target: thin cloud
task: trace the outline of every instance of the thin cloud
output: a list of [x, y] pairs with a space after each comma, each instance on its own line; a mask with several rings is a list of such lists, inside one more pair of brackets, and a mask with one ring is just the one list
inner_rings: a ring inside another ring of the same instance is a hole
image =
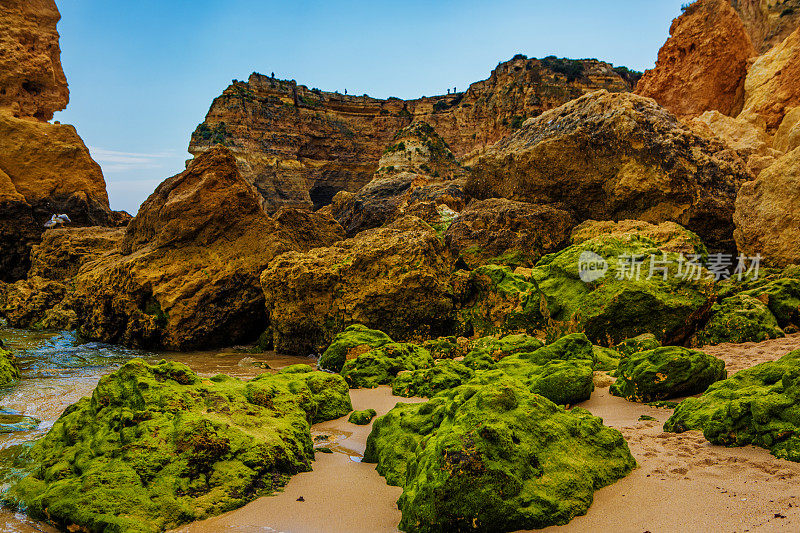
[[156, 153], [147, 153], [127, 152], [112, 150], [90, 146], [89, 149], [94, 159], [98, 162], [105, 172], [119, 172], [135, 170], [160, 169], [164, 167], [167, 159], [174, 158], [177, 154], [173, 151], [167, 151]]

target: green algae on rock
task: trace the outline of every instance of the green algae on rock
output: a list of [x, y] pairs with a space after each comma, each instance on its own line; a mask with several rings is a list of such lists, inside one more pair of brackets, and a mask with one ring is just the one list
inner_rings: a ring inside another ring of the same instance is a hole
[[751, 444], [768, 449], [777, 457], [800, 462], [800, 350], [795, 350], [776, 361], [763, 363], [738, 372], [728, 379], [714, 383], [700, 398], [689, 398], [680, 403], [663, 427], [665, 431], [683, 432], [690, 430], [702, 430], [706, 439], [713, 443], [728, 446], [743, 446]]
[[788, 277], [771, 281], [760, 287], [743, 292], [743, 294], [766, 300], [766, 303], [770, 310], [776, 318], [780, 327], [785, 327], [789, 325], [800, 326], [800, 279]]
[[593, 347], [595, 362], [593, 369], [596, 371], [614, 371], [618, 366], [622, 355], [614, 349], [597, 346]]
[[427, 350], [417, 345], [408, 343], [389, 343], [366, 352], [353, 359], [347, 360], [342, 369], [341, 374], [349, 386], [353, 388], [374, 388], [380, 385], [392, 383], [399, 372], [406, 370], [414, 370], [431, 367], [434, 363], [432, 356]]
[[617, 344], [617, 345], [613, 348], [623, 356], [629, 356], [640, 352], [652, 350], [661, 347], [661, 344], [652, 333], [647, 333], [632, 338], [626, 339]]
[[[644, 333], [652, 333], [663, 344], [683, 342], [689, 338], [707, 315], [715, 299], [714, 283], [701, 268], [699, 278], [679, 274], [680, 256], [664, 249], [664, 244], [638, 231], [632, 231], [621, 235], [599, 235], [542, 258], [532, 272], [532, 279], [546, 298], [549, 313], [553, 320], [564, 322], [577, 319], [582, 329], [593, 342], [604, 345], [612, 345]], [[604, 276], [585, 282], [579, 276], [580, 257], [591, 252], [607, 261], [608, 270]], [[670, 263], [656, 263], [667, 270], [657, 270], [652, 277], [649, 271], [651, 257]], [[645, 264], [639, 263], [640, 273], [637, 278], [632, 258], [646, 258]]]
[[368, 425], [377, 414], [377, 412], [373, 409], [365, 409], [367, 410], [356, 411], [352, 412], [349, 417], [348, 422], [358, 425]]
[[767, 306], [760, 300], [745, 294], [740, 294], [724, 299], [712, 307], [712, 317], [703, 329], [698, 332], [693, 339], [693, 346], [715, 345], [728, 342], [733, 343], [755, 342], [784, 337], [784, 333], [780, 328], [777, 320]]
[[399, 374], [392, 384], [392, 392], [395, 396], [408, 397], [418, 396], [423, 397], [431, 397], [441, 391], [454, 388], [468, 381], [474, 377], [475, 373], [472, 369], [459, 362], [451, 360], [442, 360], [430, 368], [420, 369], [409, 372], [403, 372]]
[[4, 498], [9, 505], [25, 509], [31, 516], [51, 522], [61, 528], [95, 531], [155, 532], [237, 508], [255, 498], [278, 489], [294, 474], [309, 470], [313, 454], [310, 423], [344, 415], [351, 410], [347, 386], [340, 376], [313, 371], [303, 364], [277, 374], [263, 374], [248, 382], [222, 375], [205, 380], [180, 363], [163, 361], [153, 366], [137, 359], [127, 363], [114, 373], [102, 378], [90, 398], [85, 398], [66, 409], [47, 434], [30, 449], [30, 473], [14, 484]]
[[610, 392], [614, 395], [624, 397], [630, 401], [647, 402], [662, 400], [702, 393], [713, 383], [726, 378], [725, 362], [702, 352], [681, 347], [668, 346], [635, 354], [621, 359], [617, 372], [618, 378], [611, 386]]
[[320, 357], [318, 364], [319, 368], [340, 372], [347, 358], [353, 358], [373, 348], [377, 348], [392, 342], [391, 338], [383, 332], [376, 330], [372, 330], [360, 324], [356, 324], [348, 327], [336, 336], [331, 344]]
[[490, 337], [483, 337], [474, 341], [472, 348], [463, 361], [466, 366], [476, 370], [490, 368], [498, 361], [507, 356], [523, 352], [531, 352], [540, 349], [544, 344], [541, 340], [526, 334], [511, 334], [500, 338]]
[[386, 415], [377, 419], [367, 442], [364, 461], [377, 463], [377, 470], [389, 483], [404, 488], [398, 504], [402, 514], [400, 530], [420, 532], [481, 531], [505, 532], [567, 523], [575, 516], [585, 514], [591, 504], [594, 491], [627, 475], [636, 464], [620, 431], [603, 426], [602, 420], [579, 408], [567, 412], [513, 379], [503, 379], [503, 373], [492, 371], [483, 384], [470, 383], [439, 394], [424, 404], [399, 404]]
[[0, 387], [7, 386], [12, 384], [20, 379], [20, 375], [14, 355], [9, 351], [5, 349], [0, 344]]

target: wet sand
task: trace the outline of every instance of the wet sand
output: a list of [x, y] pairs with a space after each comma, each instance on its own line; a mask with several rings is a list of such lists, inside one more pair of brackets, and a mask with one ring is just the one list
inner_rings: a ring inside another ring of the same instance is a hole
[[[388, 486], [375, 470], [375, 465], [360, 462], [372, 424], [361, 426], [351, 424], [344, 418], [313, 425], [312, 430], [318, 441], [333, 450], [333, 454], [317, 453], [312, 472], [302, 473], [292, 478], [282, 492], [256, 500], [240, 509], [177, 529], [181, 533], [253, 532], [320, 533], [344, 532], [351, 533], [371, 533], [396, 532], [401, 515], [395, 503], [403, 489]], [[423, 402], [422, 398], [409, 399], [393, 397], [389, 387], [350, 390], [354, 410], [375, 409], [379, 416], [386, 413], [398, 402]], [[330, 439], [318, 439], [327, 434]], [[301, 496], [304, 501], [297, 501]]]
[[723, 344], [698, 348], [702, 351], [719, 358], [725, 361], [729, 376], [740, 370], [748, 368], [764, 362], [774, 361], [794, 350], [800, 349], [800, 332], [782, 338], [765, 341], [760, 343]]

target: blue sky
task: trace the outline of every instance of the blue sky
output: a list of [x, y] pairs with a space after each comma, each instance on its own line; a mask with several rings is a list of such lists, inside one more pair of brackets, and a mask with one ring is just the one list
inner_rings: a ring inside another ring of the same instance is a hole
[[640, 70], [653, 67], [659, 46], [666, 40], [671, 20], [680, 13], [681, 0], [643, 0], [491, 1], [322, 2], [318, 1], [191, 0], [119, 2], [106, 0], [56, 0], [62, 14], [60, 25], [62, 61], [72, 93], [69, 108], [54, 119], [74, 124], [104, 171], [113, 208], [136, 213], [139, 205], [163, 179], [183, 170], [191, 131], [202, 121], [212, 100], [234, 79], [246, 79], [254, 70], [310, 86], [372, 96], [410, 98], [444, 93], [448, 87], [466, 88], [471, 82], [486, 78], [497, 63], [520, 53], [533, 57], [552, 55], [575, 58], [593, 57]]

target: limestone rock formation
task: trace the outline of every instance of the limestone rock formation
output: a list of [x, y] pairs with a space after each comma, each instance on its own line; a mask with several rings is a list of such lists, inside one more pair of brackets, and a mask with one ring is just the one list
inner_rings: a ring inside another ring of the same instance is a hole
[[800, 25], [800, 0], [728, 0], [741, 18], [758, 54], [762, 54], [781, 42]]
[[599, 91], [582, 97], [527, 121], [519, 131], [494, 145], [476, 164], [467, 184], [467, 193], [479, 198], [502, 197], [519, 201], [546, 204], [556, 203], [580, 221], [589, 219], [604, 220], [636, 219], [657, 224], [666, 221], [677, 222], [698, 234], [710, 248], [733, 250], [732, 217], [737, 188], [751, 177], [737, 154], [720, 143], [701, 138], [683, 125], [673, 116], [650, 99], [630, 94], [615, 94]]
[[4, 50], [0, 57], [0, 107], [9, 110], [15, 116], [33, 117], [45, 121], [53, 118], [53, 112], [65, 109], [69, 100], [69, 91], [60, 60], [59, 35], [56, 28], [60, 15], [54, 0], [4, 0], [0, 6], [0, 50]]
[[786, 113], [778, 129], [775, 133], [773, 148], [784, 153], [791, 151], [800, 146], [800, 107], [795, 107]]
[[452, 262], [437, 233], [432, 227], [415, 217], [404, 217], [384, 227], [365, 231], [354, 237], [325, 248], [318, 248], [305, 252], [290, 252], [277, 257], [262, 274], [261, 279], [276, 350], [294, 354], [320, 353], [332, 342], [337, 333], [356, 323], [386, 332], [392, 339], [400, 341], [419, 336], [439, 336], [451, 325], [453, 304], [449, 280], [452, 270]]
[[525, 118], [537, 115], [592, 90], [630, 91], [636, 80], [634, 72], [595, 60], [533, 59], [518, 56], [496, 68], [488, 79], [474, 83], [464, 92], [405, 101], [395, 98], [385, 100], [326, 92], [258, 74], [251, 75], [248, 81], [235, 81], [213, 102], [204, 122], [193, 133], [189, 149], [195, 156], [218, 143], [223, 143], [235, 153], [243, 176], [257, 188], [268, 213], [282, 205], [318, 208], [328, 204], [338, 191], [356, 192], [371, 180], [386, 147], [401, 129], [416, 121], [424, 121], [435, 129], [458, 157], [493, 143], [518, 127]]
[[735, 116], [741, 111], [744, 99], [744, 82], [747, 71], [747, 60], [757, 54], [744, 25], [727, 0], [700, 0], [689, 5], [681, 16], [674, 20], [670, 29], [670, 37], [660, 50], [655, 68], [646, 72], [636, 87], [636, 94], [652, 98], [678, 116], [695, 116], [714, 109], [726, 115]]
[[458, 163], [447, 145], [429, 124], [423, 122], [416, 122], [399, 131], [386, 148], [378, 164], [379, 168], [370, 182], [354, 194], [343, 191], [334, 196], [330, 209], [331, 213], [344, 228], [348, 236], [352, 236], [364, 230], [382, 226], [406, 215], [414, 215], [433, 225], [447, 224], [457, 211], [463, 209], [465, 202], [463, 188], [466, 172]]
[[800, 204], [800, 147], [782, 157], [760, 174], [757, 179], [742, 186], [737, 197], [734, 218], [736, 229], [735, 235], [738, 248], [742, 253], [752, 256], [759, 254], [763, 257], [765, 263], [774, 266], [783, 266], [800, 263], [800, 213], [797, 208]]
[[93, 227], [52, 229], [43, 234], [42, 242], [32, 248], [31, 253], [31, 266], [28, 277], [38, 277], [62, 282], [74, 277], [83, 265], [117, 249], [125, 234], [125, 228]]
[[764, 126], [769, 133], [775, 133], [788, 113], [793, 109], [800, 106], [800, 45], [800, 26], [779, 44], [758, 58], [749, 69], [745, 83], [745, 101], [741, 117]]
[[291, 250], [306, 250], [315, 246], [328, 245], [343, 236], [340, 226], [329, 217], [286, 209], [270, 218], [261, 210], [259, 198], [250, 184], [241, 177], [232, 154], [220, 146], [193, 160], [186, 171], [163, 182], [141, 207], [138, 215], [128, 227], [119, 249], [84, 266], [75, 278], [76, 306], [82, 320], [81, 333], [89, 338], [130, 345], [183, 349], [224, 345], [254, 339], [267, 325], [259, 277], [273, 257]]
[[697, 235], [673, 222], [664, 222], [656, 225], [638, 220], [602, 221], [588, 220], [575, 227], [570, 236], [570, 244], [578, 245], [601, 236], [605, 238], [612, 237], [627, 242], [635, 241], [644, 238], [658, 244], [659, 249], [663, 251], [683, 254], [687, 256], [695, 254], [702, 256], [707, 254], [706, 247]]
[[473, 202], [457, 216], [445, 234], [445, 242], [455, 257], [460, 257], [468, 267], [473, 268], [490, 262], [514, 266], [531, 267], [544, 255], [558, 250], [566, 244], [575, 221], [568, 212], [549, 205], [536, 205], [499, 198]]

